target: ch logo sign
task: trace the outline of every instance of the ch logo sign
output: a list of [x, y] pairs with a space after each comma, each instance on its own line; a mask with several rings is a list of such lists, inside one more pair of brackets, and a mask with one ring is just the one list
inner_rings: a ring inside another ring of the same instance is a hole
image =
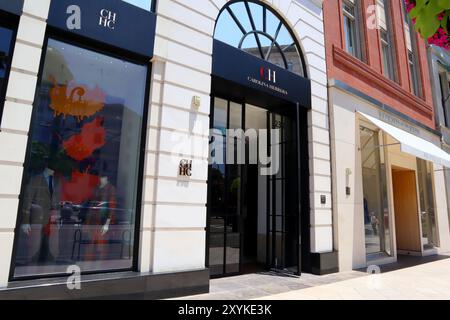
[[114, 30], [115, 28], [117, 14], [107, 9], [102, 9], [100, 12], [100, 14], [99, 25], [109, 29]]
[[261, 67], [260, 70], [260, 74], [261, 78], [267, 81], [271, 82], [276, 83], [276, 71], [272, 70], [269, 68]]
[[184, 159], [180, 161], [179, 168], [179, 176], [190, 177], [192, 176], [192, 160], [188, 160]]
[[[82, 12], [80, 7], [76, 5], [71, 5], [67, 7], [66, 13], [69, 15], [66, 21], [67, 28], [70, 30], [81, 30], [81, 16]], [[116, 23], [117, 15], [116, 13], [106, 9], [102, 9], [100, 12], [99, 22], [98, 25], [109, 29], [114, 31]]]

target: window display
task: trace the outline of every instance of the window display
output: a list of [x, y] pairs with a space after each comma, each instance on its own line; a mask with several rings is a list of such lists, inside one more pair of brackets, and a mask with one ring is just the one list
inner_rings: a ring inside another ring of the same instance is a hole
[[6, 28], [0, 26], [0, 122], [1, 120], [2, 111], [4, 100], [4, 96], [6, 92], [7, 79], [9, 71], [11, 59], [12, 51], [13, 30]]
[[25, 166], [23, 192], [19, 213], [20, 217], [16, 243], [15, 277], [57, 274], [66, 273], [68, 266], [77, 265], [84, 272], [125, 269], [132, 269], [137, 197], [141, 135], [146, 89], [147, 67], [52, 39], [49, 39], [30, 132], [30, 141]]

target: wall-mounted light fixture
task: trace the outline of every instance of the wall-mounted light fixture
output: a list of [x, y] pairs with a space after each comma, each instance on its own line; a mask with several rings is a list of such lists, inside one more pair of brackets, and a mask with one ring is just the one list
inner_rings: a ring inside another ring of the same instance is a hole
[[198, 110], [200, 108], [201, 104], [201, 97], [199, 96], [193, 96], [192, 103], [193, 108], [196, 110]]

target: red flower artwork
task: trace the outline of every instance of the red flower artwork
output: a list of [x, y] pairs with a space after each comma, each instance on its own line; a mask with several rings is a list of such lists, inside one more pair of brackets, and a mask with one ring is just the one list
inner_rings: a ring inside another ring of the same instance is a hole
[[84, 124], [81, 130], [80, 134], [74, 135], [64, 142], [63, 145], [64, 149], [69, 156], [73, 159], [77, 161], [81, 161], [91, 156], [93, 152], [97, 149], [101, 148], [105, 143], [106, 130], [103, 126], [103, 117], [98, 117], [91, 122]]
[[51, 101], [50, 108], [54, 110], [56, 116], [62, 115], [65, 116], [74, 116], [79, 122], [84, 118], [92, 116], [103, 108], [105, 103], [105, 94], [98, 86], [91, 90], [85, 86], [76, 85], [75, 83], [71, 83], [68, 85], [58, 85], [56, 80], [52, 75], [49, 79], [53, 82], [54, 86], [49, 92]]
[[80, 204], [92, 198], [94, 190], [98, 186], [99, 182], [99, 178], [98, 176], [80, 172], [76, 171], [73, 171], [70, 181], [64, 178], [62, 184], [62, 188], [61, 201], [71, 202], [75, 204]]

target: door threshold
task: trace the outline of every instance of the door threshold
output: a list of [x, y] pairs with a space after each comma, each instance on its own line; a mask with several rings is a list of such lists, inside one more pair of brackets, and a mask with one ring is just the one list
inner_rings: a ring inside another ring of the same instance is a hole
[[424, 250], [422, 254], [422, 256], [426, 257], [427, 256], [438, 255], [439, 253], [437, 248], [436, 247], [434, 248], [429, 248]]
[[299, 278], [302, 277], [294, 272], [287, 269], [281, 269], [271, 268], [270, 271], [282, 276], [290, 277], [295, 278]]
[[390, 256], [385, 253], [381, 253], [377, 254], [368, 254], [366, 257], [366, 267], [375, 266], [380, 266], [397, 262], [397, 257]]
[[397, 255], [415, 256], [422, 256], [422, 252], [418, 251], [399, 250], [397, 250]]

